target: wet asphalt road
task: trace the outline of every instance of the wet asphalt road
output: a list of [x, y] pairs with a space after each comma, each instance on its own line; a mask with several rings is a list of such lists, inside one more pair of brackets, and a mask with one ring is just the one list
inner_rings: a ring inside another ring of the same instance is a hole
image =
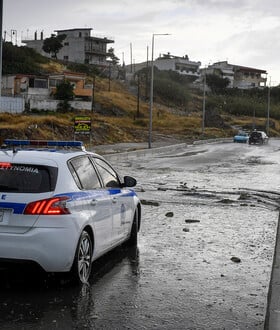
[[263, 329], [275, 238], [280, 194], [280, 140], [271, 140], [267, 146], [253, 146], [231, 143], [189, 146], [180, 149], [174, 148], [163, 153], [120, 157], [117, 168], [123, 173], [134, 175], [138, 181], [137, 191], [143, 202], [143, 216], [138, 248], [130, 250], [119, 248], [95, 263], [89, 286], [78, 287], [56, 277], [20, 268], [0, 268], [0, 329], [7, 329], [197, 329]]

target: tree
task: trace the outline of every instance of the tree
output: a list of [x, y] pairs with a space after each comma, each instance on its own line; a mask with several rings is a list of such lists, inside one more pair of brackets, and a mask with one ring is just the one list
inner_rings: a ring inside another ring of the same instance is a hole
[[222, 78], [215, 74], [207, 74], [206, 77], [206, 82], [209, 87], [213, 93], [217, 92], [218, 93], [224, 91], [229, 84], [230, 82], [228, 78]]
[[108, 56], [111, 60], [113, 65], [117, 65], [119, 62], [119, 58], [114, 54], [114, 50], [112, 47], [108, 49]]
[[53, 34], [52, 34], [50, 38], [46, 38], [44, 41], [42, 49], [47, 53], [52, 54], [55, 59], [57, 59], [57, 55], [59, 51], [63, 46], [62, 42], [66, 37], [65, 33], [57, 36]]
[[54, 95], [57, 100], [61, 100], [58, 105], [58, 111], [64, 112], [69, 111], [71, 107], [70, 106], [69, 101], [74, 99], [74, 87], [68, 80], [64, 80], [62, 83], [57, 86], [56, 91]]

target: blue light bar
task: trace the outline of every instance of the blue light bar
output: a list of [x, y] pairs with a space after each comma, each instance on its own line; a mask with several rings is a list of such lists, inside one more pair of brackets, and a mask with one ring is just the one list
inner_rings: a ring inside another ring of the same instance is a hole
[[71, 147], [82, 148], [83, 146], [83, 142], [81, 141], [61, 141], [41, 140], [20, 140], [10, 139], [6, 139], [5, 141], [4, 139], [4, 144], [8, 146], [19, 146], [38, 147]]

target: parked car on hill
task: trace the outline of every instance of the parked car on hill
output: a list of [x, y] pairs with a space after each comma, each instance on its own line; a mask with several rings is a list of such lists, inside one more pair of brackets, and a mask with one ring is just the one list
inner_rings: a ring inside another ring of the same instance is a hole
[[269, 138], [265, 132], [261, 131], [254, 130], [250, 135], [249, 138], [249, 144], [263, 144], [267, 143]]

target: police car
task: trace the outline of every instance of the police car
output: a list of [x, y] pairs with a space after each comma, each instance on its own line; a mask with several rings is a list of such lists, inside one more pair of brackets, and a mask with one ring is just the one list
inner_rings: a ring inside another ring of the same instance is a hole
[[82, 283], [86, 283], [89, 278], [93, 261], [115, 247], [125, 242], [131, 245], [136, 245], [141, 218], [141, 204], [136, 194], [132, 188], [136, 185], [136, 180], [129, 176], [120, 177], [110, 164], [101, 156], [85, 150], [81, 141], [5, 140], [0, 151], [0, 261], [33, 262], [37, 264], [47, 272], [71, 272], [74, 278]]

